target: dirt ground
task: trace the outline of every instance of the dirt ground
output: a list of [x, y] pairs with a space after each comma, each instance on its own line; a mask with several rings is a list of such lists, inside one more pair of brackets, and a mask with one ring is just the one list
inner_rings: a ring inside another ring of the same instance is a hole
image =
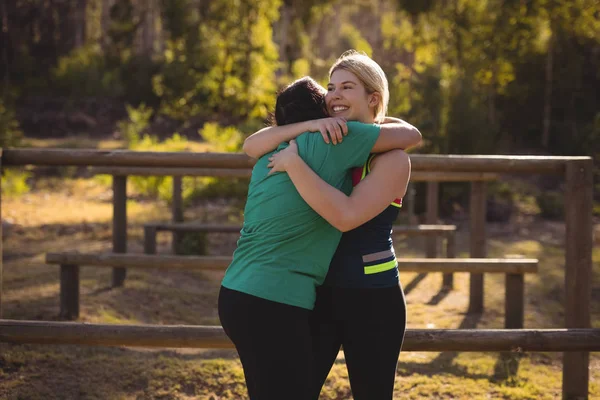
[[[18, 345], [0, 344], [0, 399], [247, 399], [242, 370], [235, 351], [111, 348], [78, 346]], [[44, 253], [55, 251], [98, 251], [111, 250], [111, 188], [94, 180], [65, 179], [41, 185], [30, 194], [2, 199], [2, 215], [5, 220], [3, 318], [26, 320], [58, 320], [59, 293], [58, 267], [44, 264]], [[402, 352], [397, 370], [394, 399], [557, 399], [561, 397], [561, 353], [528, 353], [520, 355], [492, 353], [426, 353]], [[129, 270], [124, 288], [110, 288], [110, 269], [81, 268], [81, 322], [152, 324], [184, 324], [217, 325], [216, 300], [222, 272], [162, 272]], [[539, 274], [526, 276], [525, 328], [559, 328], [564, 326], [564, 223], [525, 218], [509, 224], [488, 224], [488, 256], [516, 254], [540, 259]], [[492, 275], [485, 276], [485, 312], [481, 315], [467, 315], [469, 275], [456, 273], [454, 291], [441, 291], [441, 274], [414, 274], [401, 272], [401, 280], [407, 296], [409, 328], [502, 328], [504, 319], [504, 277]], [[142, 253], [142, 227], [145, 222], [169, 219], [169, 206], [157, 201], [141, 200], [128, 202], [129, 252]], [[199, 201], [186, 209], [186, 219], [239, 224], [243, 202], [239, 200], [212, 199]], [[352, 399], [342, 352], [323, 390], [321, 399]], [[600, 249], [594, 248], [594, 267], [592, 313], [593, 326], [600, 328]], [[230, 255], [235, 247], [236, 234], [209, 234], [209, 254]], [[423, 255], [423, 238], [398, 238], [394, 245], [400, 258]], [[600, 355], [592, 353], [590, 365], [590, 398], [600, 398]], [[457, 257], [468, 255], [468, 221], [455, 221], [459, 227]], [[159, 236], [159, 253], [170, 253], [170, 235], [162, 232]]]

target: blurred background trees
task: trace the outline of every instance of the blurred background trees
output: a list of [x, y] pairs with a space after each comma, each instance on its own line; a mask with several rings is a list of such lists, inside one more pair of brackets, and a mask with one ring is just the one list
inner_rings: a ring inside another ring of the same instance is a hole
[[426, 141], [419, 152], [589, 155], [600, 161], [600, 4], [595, 0], [362, 0], [351, 2], [333, 0], [11, 0], [1, 3], [0, 62], [1, 91], [0, 116], [1, 135], [0, 144], [15, 144], [18, 128], [10, 119], [15, 118], [26, 136], [110, 135], [118, 131], [118, 124], [140, 106], [151, 117], [144, 129], [163, 138], [176, 132], [193, 139], [206, 123], [235, 127], [244, 135], [263, 125], [274, 103], [277, 90], [294, 79], [307, 74], [326, 84], [328, 68], [338, 55], [351, 47], [366, 52], [382, 65], [390, 82], [390, 114], [405, 118], [420, 128]]

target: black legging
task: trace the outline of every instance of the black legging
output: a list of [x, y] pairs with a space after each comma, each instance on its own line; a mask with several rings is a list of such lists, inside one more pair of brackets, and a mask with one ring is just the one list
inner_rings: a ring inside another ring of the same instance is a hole
[[357, 289], [322, 287], [318, 288], [316, 305], [311, 320], [311, 328], [313, 335], [313, 352], [315, 356], [315, 378], [311, 399], [318, 399], [320, 391], [342, 345], [344, 352], [352, 392], [355, 400], [388, 400], [392, 398], [397, 363], [405, 332], [406, 318], [406, 309], [404, 295], [400, 285], [388, 288], [368, 289]]
[[311, 349], [311, 336], [309, 322], [310, 310], [271, 301], [240, 292], [221, 287], [218, 308], [221, 323], [226, 333], [235, 345], [242, 363], [250, 399], [255, 400], [279, 400], [283, 399], [306, 400], [310, 398], [310, 391], [313, 374], [313, 357]]

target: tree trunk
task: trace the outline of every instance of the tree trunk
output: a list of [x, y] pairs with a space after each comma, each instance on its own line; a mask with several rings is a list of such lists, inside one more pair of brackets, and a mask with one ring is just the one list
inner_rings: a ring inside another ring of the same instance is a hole
[[2, 1], [0, 10], [1, 14], [1, 24], [2, 28], [1, 33], [2, 55], [3, 65], [4, 85], [3, 98], [8, 94], [8, 90], [10, 83], [10, 70], [8, 57], [9, 37], [9, 30], [7, 10], [6, 3]]
[[74, 16], [74, 48], [78, 48], [82, 47], [85, 43], [86, 33], [86, 16], [87, 0], [77, 0], [76, 6], [73, 12]]
[[288, 1], [285, 1], [281, 8], [281, 16], [278, 22], [276, 22], [277, 26], [276, 33], [276, 40], [278, 43], [280, 64], [283, 69], [278, 69], [276, 73], [277, 77], [291, 73], [291, 63], [288, 54], [288, 46], [290, 45], [289, 34], [292, 18], [293, 11], [291, 6]]
[[553, 85], [553, 59], [555, 35], [553, 30], [551, 27], [551, 33], [548, 44], [548, 49], [545, 68], [545, 91], [544, 98], [543, 121], [542, 144], [543, 148], [547, 149], [549, 145], [549, 141], [551, 121], [551, 111], [552, 103], [551, 105]]
[[106, 52], [109, 43], [109, 39], [108, 32], [110, 24], [110, 9], [114, 3], [114, 0], [102, 0], [101, 28], [101, 36], [100, 34], [101, 41], [101, 45], [104, 52]]

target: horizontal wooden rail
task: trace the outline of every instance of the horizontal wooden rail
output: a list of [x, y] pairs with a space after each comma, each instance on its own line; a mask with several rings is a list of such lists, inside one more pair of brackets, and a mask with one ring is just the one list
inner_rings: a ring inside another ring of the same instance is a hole
[[[127, 167], [174, 167], [197, 168], [250, 168], [256, 161], [242, 153], [203, 153], [181, 152], [142, 152], [126, 150], [49, 149], [13, 149], [4, 149], [2, 164], [6, 166], [29, 165], [41, 165]], [[591, 161], [591, 157], [570, 157], [487, 155], [428, 155], [412, 154], [411, 159], [413, 171], [446, 172], [469, 172], [524, 173], [563, 174], [566, 170], [566, 163], [570, 161]]]
[[[52, 264], [107, 267], [153, 268], [172, 269], [210, 269], [225, 270], [233, 259], [229, 256], [182, 256], [138, 254], [127, 253], [123, 254], [113, 253], [47, 253], [45, 263]], [[518, 273], [536, 273], [538, 260], [532, 259], [444, 258], [429, 259], [425, 258], [415, 258], [407, 259], [399, 258], [398, 262], [400, 271], [425, 273], [434, 272], [464, 272], [513, 274]]]
[[164, 168], [142, 167], [94, 167], [89, 170], [91, 174], [101, 174], [119, 176], [200, 176], [223, 177], [232, 177], [236, 178], [243, 177], [251, 177], [252, 168], [243, 168], [239, 169], [227, 168]]
[[[220, 326], [148, 325], [120, 325], [35, 321], [0, 320], [0, 341], [10, 343], [66, 344], [113, 346], [150, 347], [177, 348], [229, 348], [233, 347]], [[474, 329], [408, 329], [403, 344], [403, 351], [458, 351], [462, 352], [503, 351], [535, 351], [554, 352], [577, 351], [600, 351], [600, 329], [550, 329], [528, 330]]]
[[[242, 228], [242, 225], [212, 224], [208, 224], [189, 222], [170, 222], [158, 223], [145, 224], [146, 227], [150, 227], [158, 231], [196, 232], [227, 233], [239, 233]], [[456, 232], [456, 225], [418, 225], [414, 226], [402, 225], [393, 225], [393, 234], [426, 235], [431, 235]]]
[[[144, 167], [92, 167], [89, 171], [93, 174], [102, 174], [118, 176], [201, 176], [224, 177], [250, 177], [252, 171], [250, 168], [244, 169], [220, 168], [166, 168]], [[411, 181], [416, 182], [434, 181], [439, 182], [461, 182], [484, 181], [490, 181], [498, 179], [498, 174], [493, 173], [471, 172], [438, 172], [414, 171], [411, 175]]]

